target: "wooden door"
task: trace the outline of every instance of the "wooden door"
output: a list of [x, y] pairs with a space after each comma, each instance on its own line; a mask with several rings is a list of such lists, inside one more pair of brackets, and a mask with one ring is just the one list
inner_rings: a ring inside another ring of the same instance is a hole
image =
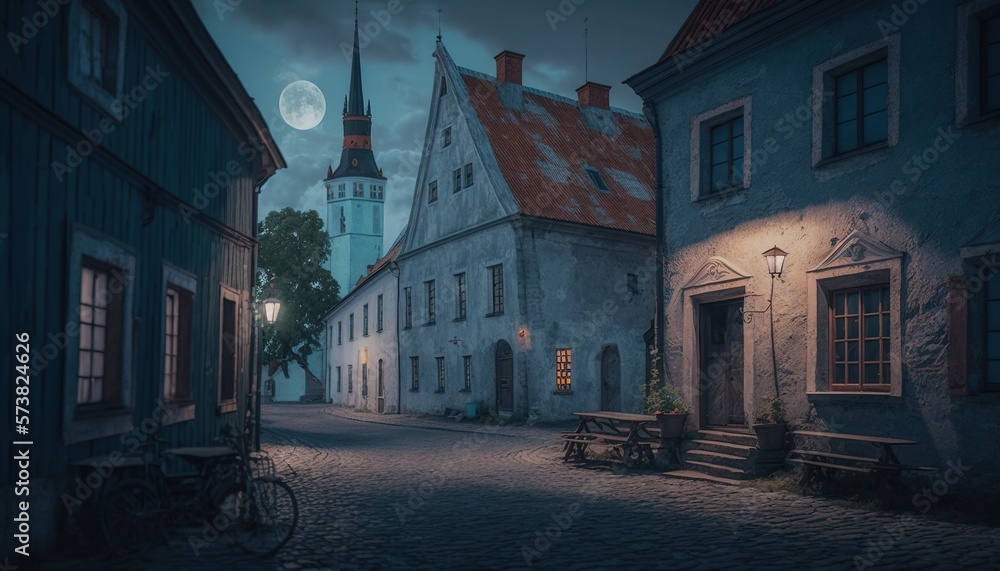
[[498, 342], [496, 350], [496, 381], [497, 411], [513, 412], [513, 356], [511, 346], [505, 341], [502, 340]]
[[620, 378], [620, 358], [618, 349], [615, 344], [604, 349], [602, 353], [601, 366], [601, 410], [610, 411], [620, 411], [620, 391], [621, 387]]
[[699, 378], [702, 390], [702, 404], [703, 424], [710, 426], [745, 425], [743, 367], [743, 322], [739, 310], [742, 306], [742, 300], [703, 304], [700, 309], [700, 371]]

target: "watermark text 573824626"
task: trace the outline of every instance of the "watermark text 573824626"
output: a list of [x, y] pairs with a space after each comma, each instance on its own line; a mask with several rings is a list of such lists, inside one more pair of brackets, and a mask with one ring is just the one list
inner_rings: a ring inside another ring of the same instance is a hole
[[30, 448], [32, 444], [29, 427], [30, 415], [30, 369], [29, 365], [30, 335], [24, 332], [15, 335], [16, 343], [14, 349], [15, 360], [14, 405], [14, 440], [11, 446], [13, 457], [12, 464], [17, 474], [14, 490], [16, 506], [14, 512], [15, 531], [14, 538], [17, 545], [15, 551], [25, 557], [29, 556], [30, 538], [29, 498], [30, 490]]

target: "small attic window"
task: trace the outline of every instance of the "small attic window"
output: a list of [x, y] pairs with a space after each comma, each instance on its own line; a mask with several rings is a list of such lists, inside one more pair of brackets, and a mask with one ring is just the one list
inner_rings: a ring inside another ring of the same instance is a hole
[[590, 180], [595, 187], [599, 190], [603, 192], [610, 192], [600, 172], [595, 169], [591, 168], [584, 168]]

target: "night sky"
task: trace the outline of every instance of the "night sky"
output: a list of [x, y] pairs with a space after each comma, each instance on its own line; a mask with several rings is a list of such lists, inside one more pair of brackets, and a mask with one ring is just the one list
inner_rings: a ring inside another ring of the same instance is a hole
[[[287, 207], [325, 211], [325, 192], [321, 182], [329, 165], [338, 163], [342, 144], [341, 112], [350, 74], [350, 46], [353, 41], [354, 2], [346, 0], [194, 0], [203, 21], [265, 117], [289, 165], [265, 184], [260, 201], [261, 219], [271, 210]], [[575, 99], [575, 89], [584, 83], [584, 17], [589, 21], [589, 80], [611, 85], [611, 105], [641, 113], [641, 100], [621, 81], [655, 62], [695, 4], [697, 0], [507, 0], [503, 1], [441, 0], [443, 42], [459, 66], [495, 75], [494, 55], [506, 49], [525, 54], [523, 84]], [[372, 142], [377, 162], [388, 178], [385, 218], [385, 244], [387, 249], [407, 222], [429, 107], [439, 6], [438, 0], [398, 0], [397, 15], [388, 13], [390, 0], [361, 0], [359, 10], [364, 96], [371, 101], [373, 119]], [[301, 79], [315, 83], [326, 97], [326, 114], [319, 126], [302, 132], [287, 125], [278, 112], [279, 95], [286, 84]]]

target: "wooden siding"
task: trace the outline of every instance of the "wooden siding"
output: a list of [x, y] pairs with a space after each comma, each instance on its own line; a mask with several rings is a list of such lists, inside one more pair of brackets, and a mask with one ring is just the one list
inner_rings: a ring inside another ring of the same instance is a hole
[[[250, 164], [239, 153], [246, 138], [230, 129], [192, 83], [191, 76], [179, 62], [166, 60], [142, 25], [148, 21], [130, 12], [126, 31], [124, 91], [140, 84], [148, 66], [170, 73], [82, 162], [60, 182], [51, 167], [53, 161], [65, 162], [67, 145], [77, 146], [86, 130], [97, 128], [107, 114], [69, 84], [67, 71], [69, 10], [67, 5], [16, 55], [9, 50], [0, 60], [0, 234], [10, 235], [0, 242], [0, 331], [5, 344], [0, 353], [0, 366], [6, 374], [13, 371], [13, 335], [29, 331], [33, 350], [40, 351], [49, 338], [63, 333], [73, 312], [68, 308], [69, 250], [73, 224], [83, 225], [127, 245], [135, 252], [136, 274], [133, 284], [134, 425], [149, 417], [162, 390], [163, 358], [160, 338], [164, 329], [162, 278], [164, 260], [198, 277], [192, 324], [192, 391], [196, 406], [195, 420], [163, 427], [159, 434], [179, 444], [208, 444], [222, 422], [240, 422], [240, 413], [216, 414], [221, 283], [247, 294], [253, 281], [254, 173], [261, 173], [260, 152]], [[62, 447], [62, 404], [65, 373], [65, 351], [60, 350], [31, 380], [31, 436], [35, 443], [34, 478], [63, 474], [68, 462], [121, 448], [119, 436]], [[211, 182], [212, 173], [224, 172], [231, 161], [238, 161], [240, 171], [228, 188], [208, 200], [203, 212], [186, 219], [180, 207], [197, 203], [194, 192]], [[240, 310], [240, 410], [248, 387], [250, 318], [245, 302]], [[16, 0], [0, 6], [0, 27], [19, 31], [19, 21], [39, 9], [35, 1]], [[9, 427], [12, 422], [11, 390], [0, 396], [0, 418]], [[75, 351], [76, 337], [70, 340], [66, 351]], [[4, 472], [2, 484], [11, 484], [11, 474]]]

